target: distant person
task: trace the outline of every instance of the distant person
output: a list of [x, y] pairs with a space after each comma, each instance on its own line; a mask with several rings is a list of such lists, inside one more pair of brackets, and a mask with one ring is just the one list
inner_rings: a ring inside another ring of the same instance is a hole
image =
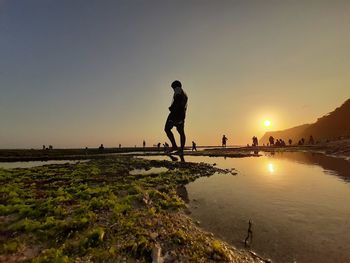
[[51, 145], [49, 145], [49, 150], [52, 150], [53, 148], [53, 146]]
[[161, 145], [160, 141], [157, 145], [157, 148], [159, 152], [160, 150]]
[[275, 143], [275, 147], [276, 146], [278, 147], [283, 146], [283, 144], [282, 139], [277, 139]]
[[269, 137], [269, 142], [270, 146], [273, 146], [274, 144], [274, 137], [272, 136]]
[[[170, 112], [166, 121], [165, 127], [165, 131], [173, 147], [168, 152], [176, 151], [183, 152], [185, 144], [186, 138], [184, 130], [184, 125], [186, 114], [187, 104], [188, 98], [185, 92], [183, 91], [181, 81], [175, 80], [171, 85], [174, 91], [173, 101], [169, 109]], [[171, 129], [175, 126], [180, 136], [180, 142], [181, 146], [180, 151], [178, 148], [173, 134]]]
[[285, 141], [281, 139], [280, 142], [281, 142], [281, 146], [283, 147], [287, 146], [286, 145]]
[[99, 147], [100, 152], [101, 151], [104, 150], [104, 145], [102, 143]]
[[312, 135], [310, 135], [309, 142], [309, 144], [313, 145], [314, 143], [314, 139]]
[[163, 145], [164, 146], [164, 150], [166, 153], [169, 149], [169, 145], [166, 141]]
[[305, 139], [303, 138], [301, 140], [303, 146], [305, 143]]
[[222, 147], [226, 147], [228, 138], [224, 135], [223, 134], [222, 141]]
[[121, 148], [121, 144], [119, 144], [119, 148]]
[[258, 146], [258, 140], [256, 136], [253, 136], [252, 141], [253, 141], [252, 146], [254, 147]]
[[289, 145], [292, 145], [292, 139], [289, 139], [288, 141]]
[[193, 140], [192, 142], [192, 151], [197, 151], [196, 146], [196, 144]]
[[146, 144], [145, 140], [143, 140], [143, 148], [145, 148]]

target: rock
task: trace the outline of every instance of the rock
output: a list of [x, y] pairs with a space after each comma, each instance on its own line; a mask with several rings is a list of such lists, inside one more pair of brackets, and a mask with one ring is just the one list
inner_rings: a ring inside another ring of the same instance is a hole
[[161, 248], [159, 244], [156, 244], [152, 250], [152, 263], [163, 263], [164, 261], [162, 257], [161, 256]]
[[150, 235], [150, 236], [152, 239], [156, 239], [158, 237], [158, 233], [154, 232], [153, 231]]
[[152, 202], [152, 201], [149, 196], [147, 192], [143, 195], [143, 200], [142, 198], [143, 203], [147, 206], [151, 204]]

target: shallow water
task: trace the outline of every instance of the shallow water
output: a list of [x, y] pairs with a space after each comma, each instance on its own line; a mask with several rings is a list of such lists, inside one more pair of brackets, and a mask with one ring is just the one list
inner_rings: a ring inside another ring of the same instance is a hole
[[8, 169], [21, 168], [29, 168], [39, 166], [55, 164], [64, 164], [68, 163], [70, 164], [74, 164], [78, 162], [85, 162], [88, 160], [51, 160], [49, 161], [30, 161], [10, 162], [0, 162], [0, 168]]
[[193, 218], [200, 221], [203, 228], [237, 247], [244, 247], [243, 241], [247, 234], [249, 220], [253, 220], [253, 238], [250, 248], [266, 258], [270, 258], [275, 262], [350, 262], [350, 162], [342, 159], [326, 156], [321, 154], [299, 153], [286, 153], [266, 154], [260, 157], [239, 158], [203, 157], [186, 156], [186, 161], [214, 163], [221, 168], [236, 168], [237, 176], [219, 174], [208, 178], [201, 178], [188, 185], [187, 189], [190, 200], [190, 208]]

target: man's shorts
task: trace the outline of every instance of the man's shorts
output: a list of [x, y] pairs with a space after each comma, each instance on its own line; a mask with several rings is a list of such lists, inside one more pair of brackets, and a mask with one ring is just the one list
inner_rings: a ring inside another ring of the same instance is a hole
[[171, 129], [175, 126], [178, 129], [184, 129], [184, 120], [173, 120], [170, 115], [169, 115], [166, 122], [165, 127], [165, 129]]

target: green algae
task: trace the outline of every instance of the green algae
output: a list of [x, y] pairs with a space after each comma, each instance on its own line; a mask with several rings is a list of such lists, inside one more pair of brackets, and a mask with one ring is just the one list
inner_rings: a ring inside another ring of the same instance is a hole
[[[20, 260], [36, 262], [103, 262], [107, 260], [118, 262], [124, 257], [137, 259], [146, 262], [150, 261], [152, 249], [156, 243], [161, 243], [163, 247], [200, 261], [212, 256], [202, 244], [204, 236], [192, 234], [190, 230], [183, 227], [190, 224], [181, 212], [187, 205], [177, 194], [177, 188], [186, 184], [201, 176], [208, 176], [213, 174], [219, 169], [203, 164], [173, 163], [165, 161], [150, 161], [124, 156], [115, 156], [90, 161], [85, 163], [54, 165], [24, 169], [0, 170], [0, 244], [0, 259], [10, 261]], [[168, 171], [155, 174], [129, 174], [132, 169], [149, 169], [153, 167], [167, 167]], [[36, 252], [23, 256], [23, 248]], [[223, 251], [216, 245], [212, 247], [219, 255]]]

